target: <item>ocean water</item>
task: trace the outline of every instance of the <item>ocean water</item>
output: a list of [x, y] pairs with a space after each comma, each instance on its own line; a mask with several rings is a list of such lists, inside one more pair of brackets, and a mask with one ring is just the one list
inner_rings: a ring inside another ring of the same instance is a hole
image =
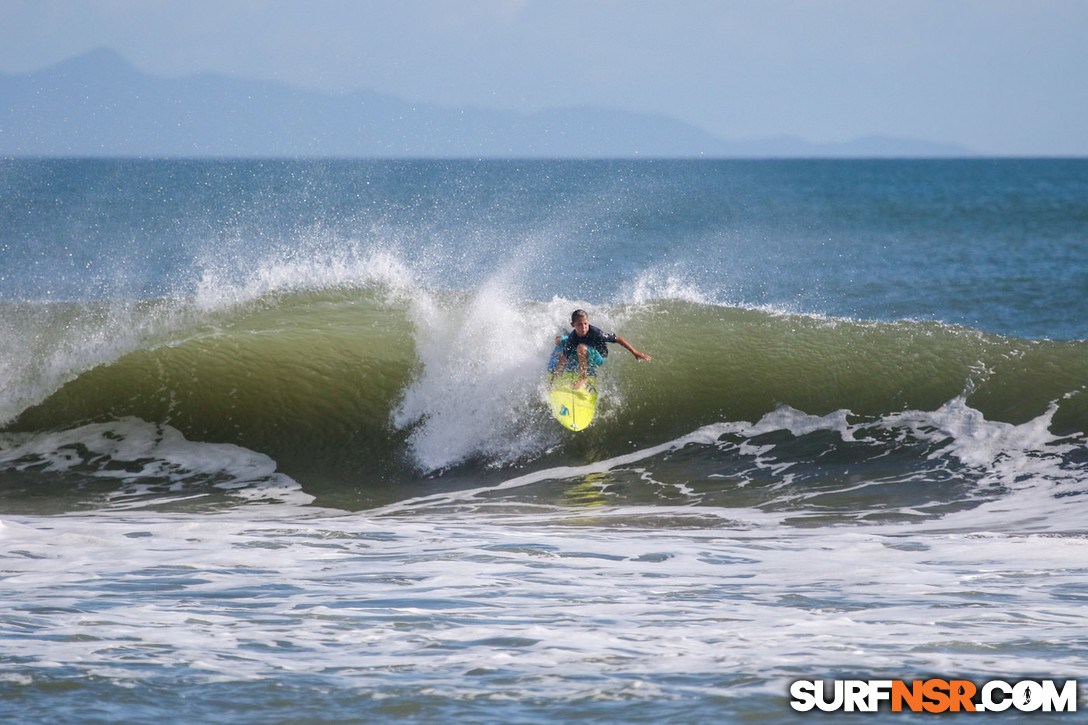
[[[804, 722], [814, 716], [790, 708], [789, 684], [798, 679], [1060, 679], [1084, 676], [1088, 658], [1088, 160], [801, 161], [157, 161], [153, 160], [0, 160], [0, 719], [44, 723], [193, 722]], [[542, 375], [553, 341], [577, 306], [654, 358], [641, 364], [617, 346], [601, 371], [599, 416], [588, 430], [571, 434], [549, 418]], [[863, 720], [928, 721], [931, 717], [886, 712]], [[986, 721], [1017, 722], [1013, 709]]]

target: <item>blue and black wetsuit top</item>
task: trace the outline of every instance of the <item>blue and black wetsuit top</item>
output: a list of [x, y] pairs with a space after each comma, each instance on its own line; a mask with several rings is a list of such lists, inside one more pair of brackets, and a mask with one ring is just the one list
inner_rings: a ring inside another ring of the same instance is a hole
[[[577, 371], [579, 367], [577, 348], [579, 344], [586, 344], [588, 351], [588, 374], [595, 374], [595, 368], [605, 362], [608, 354], [607, 343], [616, 343], [616, 335], [612, 333], [605, 333], [595, 326], [590, 325], [586, 337], [580, 337], [573, 331], [562, 337], [560, 347], [566, 358], [565, 371]], [[555, 352], [549, 365], [549, 370], [553, 370], [558, 363], [558, 352]]]
[[611, 333], [605, 333], [599, 328], [590, 324], [586, 337], [579, 337], [573, 330], [566, 336], [563, 346], [564, 353], [569, 357], [577, 355], [577, 347], [581, 344], [586, 344], [588, 349], [597, 351], [603, 359], [608, 357], [607, 343], [616, 343], [616, 335]]

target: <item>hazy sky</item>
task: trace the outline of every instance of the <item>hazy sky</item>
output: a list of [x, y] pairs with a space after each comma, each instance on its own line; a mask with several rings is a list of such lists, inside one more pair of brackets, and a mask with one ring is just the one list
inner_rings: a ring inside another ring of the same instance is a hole
[[165, 77], [208, 71], [244, 78], [276, 80], [300, 87], [337, 93], [370, 88], [412, 101], [524, 111], [586, 105], [668, 114], [731, 140], [790, 135], [821, 143], [875, 134], [958, 143], [987, 154], [1088, 155], [1088, 0], [0, 0], [0, 72], [18, 73], [39, 69], [95, 48], [113, 48], [141, 71]]

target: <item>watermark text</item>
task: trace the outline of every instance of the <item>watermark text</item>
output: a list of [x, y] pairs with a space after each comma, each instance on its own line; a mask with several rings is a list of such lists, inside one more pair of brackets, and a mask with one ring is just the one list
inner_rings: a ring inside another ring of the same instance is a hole
[[938, 713], [949, 712], [1001, 712], [1012, 709], [1022, 712], [1075, 712], [1077, 708], [1077, 684], [1075, 680], [1022, 680], [1014, 682], [991, 680], [979, 686], [966, 679], [888, 680], [798, 680], [790, 686], [791, 708], [803, 712], [818, 710], [828, 712], [877, 712], [884, 704], [893, 712], [905, 711]]

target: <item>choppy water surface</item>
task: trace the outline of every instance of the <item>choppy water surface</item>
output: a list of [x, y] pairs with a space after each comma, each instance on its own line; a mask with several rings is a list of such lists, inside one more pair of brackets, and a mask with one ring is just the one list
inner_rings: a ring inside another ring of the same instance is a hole
[[[0, 421], [0, 714], [32, 722], [212, 721], [801, 722], [787, 702], [792, 680], [828, 678], [1064, 679], [1085, 672], [1086, 454], [1088, 163], [1077, 161], [805, 162], [204, 162], [8, 161], [0, 164]], [[654, 357], [639, 365], [618, 346], [601, 372], [601, 410], [591, 429], [571, 435], [548, 417], [541, 374], [553, 341], [575, 306]]]

